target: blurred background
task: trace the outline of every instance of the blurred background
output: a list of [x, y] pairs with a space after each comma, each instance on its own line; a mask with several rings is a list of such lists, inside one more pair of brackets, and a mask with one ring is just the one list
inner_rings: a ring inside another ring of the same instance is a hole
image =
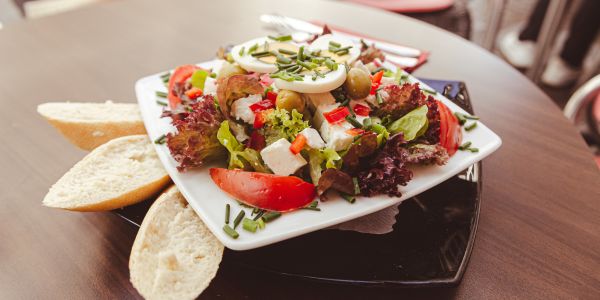
[[[454, 33], [492, 52], [522, 72], [548, 94], [563, 111], [566, 117], [574, 122], [596, 155], [600, 167], [600, 136], [599, 132], [600, 108], [600, 41], [598, 37], [600, 1], [596, 0], [441, 0], [344, 0], [362, 5], [386, 10], [416, 18]], [[122, 1], [127, 0], [0, 0], [0, 29], [34, 18], [41, 18], [71, 10], [79, 9], [99, 2]]]

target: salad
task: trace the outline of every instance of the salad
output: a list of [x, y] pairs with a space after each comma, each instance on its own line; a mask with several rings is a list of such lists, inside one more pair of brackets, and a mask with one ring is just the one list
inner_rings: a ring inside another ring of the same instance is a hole
[[[401, 197], [401, 188], [413, 178], [412, 165], [444, 165], [457, 150], [478, 151], [468, 143], [462, 144], [462, 125], [469, 121], [465, 129], [471, 130], [477, 125], [475, 116], [456, 114], [435, 98], [436, 93], [410, 81], [406, 73], [385, 61], [385, 55], [373, 45], [359, 44], [326, 31], [304, 45], [294, 42], [290, 36], [271, 36], [254, 39], [220, 52], [221, 64], [213, 69], [204, 69], [194, 65], [183, 65], [162, 77], [169, 92], [156, 94], [166, 98], [168, 103], [158, 102], [165, 106], [163, 117], [169, 118], [176, 130], [160, 138], [157, 142], [166, 144], [180, 172], [204, 166], [207, 162], [222, 161], [227, 167], [210, 169], [210, 176], [218, 187], [244, 205], [254, 208], [255, 217], [251, 219], [238, 215], [233, 226], [225, 225], [224, 230], [233, 237], [238, 237], [234, 229], [243, 220], [243, 229], [254, 232], [283, 213], [299, 209], [319, 210], [318, 201], [326, 201], [331, 193], [337, 193], [352, 204], [358, 196], [387, 195], [391, 197]], [[226, 224], [230, 221], [228, 204], [226, 210]]]

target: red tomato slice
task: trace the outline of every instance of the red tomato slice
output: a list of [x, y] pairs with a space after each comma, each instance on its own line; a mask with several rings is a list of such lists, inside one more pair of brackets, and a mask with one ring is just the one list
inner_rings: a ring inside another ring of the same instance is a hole
[[442, 103], [443, 102], [438, 101], [438, 109], [440, 113], [440, 144], [445, 148], [450, 156], [456, 153], [462, 141], [462, 130], [457, 118], [447, 106]]
[[191, 77], [194, 72], [200, 68], [194, 65], [183, 65], [176, 68], [170, 78], [168, 84], [168, 97], [170, 108], [173, 109], [177, 107], [178, 105], [182, 103], [180, 96], [175, 93], [174, 88], [177, 84], [183, 84], [187, 79]]
[[210, 174], [212, 179], [220, 188], [234, 198], [246, 204], [266, 210], [284, 212], [293, 210], [304, 207], [310, 203], [316, 196], [315, 186], [295, 176], [282, 176], [271, 174], [244, 171], [238, 169], [234, 170], [230, 170], [222, 168], [210, 168]]

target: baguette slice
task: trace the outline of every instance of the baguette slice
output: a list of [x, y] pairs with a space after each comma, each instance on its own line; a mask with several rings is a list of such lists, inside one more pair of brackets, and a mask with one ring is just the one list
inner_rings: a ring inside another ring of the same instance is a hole
[[71, 143], [84, 150], [91, 150], [109, 141], [118, 137], [130, 135], [145, 134], [146, 132], [139, 109], [138, 105], [133, 103], [113, 103], [111, 100], [104, 103], [85, 103], [63, 102], [46, 103], [38, 106], [38, 113], [48, 120], [48, 122], [60, 131]]
[[147, 135], [135, 135], [115, 139], [95, 149], [75, 165], [54, 184], [43, 200], [43, 204], [50, 207], [79, 211], [100, 211], [116, 209], [142, 201], [157, 193], [167, 185], [170, 180], [160, 161]]
[[206, 288], [217, 273], [224, 249], [223, 245], [216, 239], [179, 192], [177, 188], [173, 186], [157, 199], [145, 216], [132, 247], [129, 263], [130, 279], [133, 285], [145, 299], [195, 299]]

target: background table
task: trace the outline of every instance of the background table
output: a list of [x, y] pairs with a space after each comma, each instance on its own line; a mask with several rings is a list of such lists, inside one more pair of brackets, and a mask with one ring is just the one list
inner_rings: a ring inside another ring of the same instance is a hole
[[[222, 274], [202, 296], [216, 298], [220, 289], [229, 288], [239, 295], [254, 298], [297, 296], [301, 298], [428, 297], [443, 298], [597, 298], [600, 293], [600, 175], [582, 139], [549, 98], [518, 72], [484, 50], [440, 29], [401, 16], [334, 2], [288, 1], [158, 1], [136, 0], [109, 2], [78, 11], [16, 25], [0, 31], [0, 234], [0, 299], [47, 298], [85, 299], [90, 298], [139, 298], [128, 279], [128, 256], [137, 230], [112, 213], [75, 213], [43, 208], [40, 203], [49, 186], [86, 154], [72, 146], [35, 113], [36, 106], [45, 101], [95, 101], [109, 99], [134, 102], [133, 83], [140, 77], [182, 64], [212, 59], [217, 46], [266, 34], [258, 20], [259, 13], [277, 12], [296, 17], [319, 19], [371, 35], [432, 51], [431, 60], [416, 74], [425, 77], [462, 80], [467, 83], [478, 115], [503, 138], [504, 146], [485, 161], [482, 212], [474, 251], [462, 284], [458, 288], [418, 290], [381, 290], [293, 281], [260, 275], [253, 278], [238, 278], [237, 274]], [[256, 290], [253, 280], [272, 282], [270, 290]]]

